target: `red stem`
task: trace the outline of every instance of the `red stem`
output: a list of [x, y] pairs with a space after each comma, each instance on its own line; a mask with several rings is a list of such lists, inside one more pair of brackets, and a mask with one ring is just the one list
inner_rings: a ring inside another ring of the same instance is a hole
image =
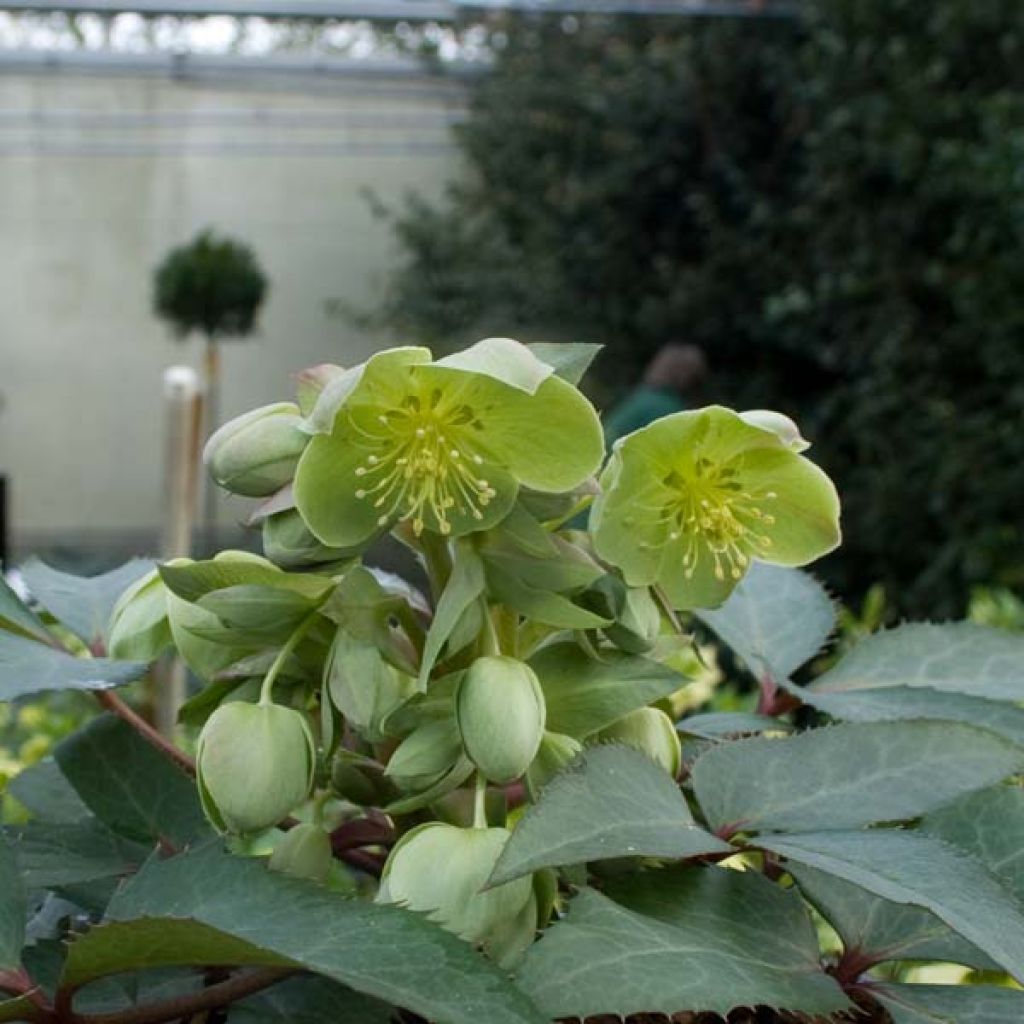
[[256, 993], [296, 973], [292, 968], [265, 968], [238, 974], [223, 982], [186, 995], [110, 1013], [76, 1014], [71, 1010], [70, 1001], [73, 992], [67, 994], [63, 1006], [59, 1003], [46, 1024], [154, 1024], [183, 1019], [187, 1020], [200, 1013], [217, 1009]]
[[131, 726], [148, 742], [171, 760], [186, 773], [194, 777], [196, 772], [195, 761], [163, 736], [114, 692], [110, 690], [94, 691], [97, 699], [101, 705]]

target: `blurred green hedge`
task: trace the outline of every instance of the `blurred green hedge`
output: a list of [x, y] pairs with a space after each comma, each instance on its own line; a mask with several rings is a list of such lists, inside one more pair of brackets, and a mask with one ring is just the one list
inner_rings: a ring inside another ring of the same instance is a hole
[[800, 19], [509, 19], [495, 26], [496, 66], [473, 87], [471, 118], [458, 131], [468, 170], [437, 205], [415, 198], [391, 215], [402, 253], [385, 300], [371, 318], [400, 335], [444, 343], [496, 331], [534, 339], [604, 341], [609, 347], [592, 387], [609, 401], [664, 341], [689, 340], [705, 346], [716, 370], [712, 398], [742, 405], [778, 407], [797, 416], [844, 494], [846, 545], [823, 569], [843, 594], [856, 595], [876, 579], [884, 583], [897, 613], [958, 615], [972, 583], [1024, 584], [1024, 548], [1019, 524], [1024, 442], [1024, 4], [1014, 0], [810, 0]]

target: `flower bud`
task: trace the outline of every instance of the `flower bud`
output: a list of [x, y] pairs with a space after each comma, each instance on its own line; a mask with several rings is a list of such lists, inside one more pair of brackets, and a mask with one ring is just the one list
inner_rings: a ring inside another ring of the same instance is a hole
[[298, 461], [310, 438], [301, 428], [302, 421], [298, 407], [292, 403], [274, 403], [248, 412], [226, 423], [211, 436], [204, 450], [204, 460], [216, 482], [230, 492], [253, 497], [264, 497], [273, 494], [293, 478]]
[[681, 765], [681, 746], [678, 734], [671, 719], [662, 711], [656, 708], [644, 707], [631, 712], [598, 733], [592, 739], [599, 742], [616, 742], [632, 747], [646, 754], [663, 768], [674, 778], [678, 775]]
[[300, 824], [290, 829], [281, 839], [275, 847], [269, 862], [270, 869], [293, 877], [315, 881], [322, 884], [326, 882], [333, 860], [330, 838], [320, 826], [311, 824]]
[[108, 651], [113, 658], [144, 661], [154, 661], [172, 641], [168, 618], [166, 588], [155, 568], [131, 585], [119, 598], [112, 611], [109, 628]]
[[532, 879], [528, 876], [482, 891], [510, 834], [504, 828], [464, 828], [433, 822], [412, 829], [393, 849], [384, 870], [378, 902], [399, 904], [417, 911], [426, 912], [443, 927], [469, 942], [482, 945], [500, 956], [506, 952], [506, 932], [522, 917], [533, 917], [528, 936], [531, 940], [536, 926], [536, 907]]
[[306, 718], [299, 712], [276, 705], [231, 702], [222, 705], [208, 719], [199, 737], [197, 749], [197, 780], [204, 811], [213, 825], [222, 832], [253, 833], [274, 825], [308, 797], [313, 781], [316, 760], [314, 743]]
[[536, 755], [544, 733], [546, 707], [542, 690], [534, 671], [523, 662], [505, 656], [487, 656], [476, 659], [467, 671], [456, 694], [456, 717], [466, 753], [483, 775], [491, 781], [500, 784], [515, 780], [524, 774]]
[[535, 799], [542, 788], [570, 762], [574, 759], [582, 749], [581, 744], [571, 736], [552, 732], [545, 732], [536, 755], [527, 772], [526, 780], [530, 795]]

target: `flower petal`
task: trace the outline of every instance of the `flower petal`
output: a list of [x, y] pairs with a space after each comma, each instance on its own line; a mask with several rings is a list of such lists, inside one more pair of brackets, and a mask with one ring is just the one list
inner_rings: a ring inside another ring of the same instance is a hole
[[436, 361], [433, 367], [485, 375], [507, 385], [532, 395], [554, 371], [553, 367], [540, 359], [526, 346], [515, 340], [506, 338], [488, 338], [476, 343], [468, 348]]
[[821, 469], [806, 458], [786, 450], [764, 450], [748, 453], [736, 462], [740, 480], [747, 489], [773, 492], [778, 496], [760, 506], [774, 518], [774, 522], [759, 529], [771, 542], [771, 546], [757, 555], [761, 560], [781, 565], [794, 566], [804, 565], [836, 548], [841, 540], [839, 499], [833, 483]]
[[[589, 526], [593, 535], [595, 548], [601, 558], [618, 567], [629, 585], [641, 586], [655, 583], [661, 575], [666, 552], [667, 526], [658, 522], [659, 510], [667, 500], [665, 488], [660, 484], [660, 476], [653, 474], [644, 459], [624, 459], [621, 450], [615, 450], [600, 478], [602, 491], [592, 507]], [[680, 554], [679, 563], [681, 572], [682, 558]]]
[[604, 455], [604, 440], [599, 418], [593, 406], [576, 388], [557, 376], [550, 376], [532, 396], [509, 389], [487, 416], [485, 443], [522, 485], [537, 491], [552, 493], [568, 491], [576, 487], [598, 470]]
[[371, 402], [392, 399], [397, 403], [404, 394], [400, 387], [407, 378], [399, 369], [430, 361], [431, 355], [429, 349], [409, 346], [390, 349], [375, 354], [365, 362], [342, 372], [331, 378], [321, 392], [312, 411], [306, 419], [307, 430], [316, 434], [328, 434], [333, 430], [339, 410], [351, 401]]
[[729, 576], [721, 579], [715, 574], [715, 558], [709, 546], [701, 537], [696, 541], [697, 557], [692, 573], [688, 578], [683, 562], [686, 551], [686, 542], [682, 540], [673, 543], [666, 549], [658, 581], [672, 605], [676, 610], [689, 610], [699, 608], [715, 608], [722, 604], [740, 581]]
[[355, 498], [357, 488], [355, 472], [365, 459], [367, 451], [351, 441], [351, 435], [337, 428], [334, 433], [316, 435], [306, 449], [297, 467], [294, 485], [296, 507], [309, 529], [322, 543], [332, 547], [352, 548], [370, 542], [383, 528], [377, 523], [381, 511], [374, 508], [372, 502]]

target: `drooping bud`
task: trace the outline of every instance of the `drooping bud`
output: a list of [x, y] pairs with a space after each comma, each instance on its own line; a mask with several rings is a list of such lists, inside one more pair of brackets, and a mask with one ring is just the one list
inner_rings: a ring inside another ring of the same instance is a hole
[[325, 883], [329, 874], [333, 858], [330, 838], [320, 826], [312, 824], [300, 824], [290, 829], [276, 845], [268, 863], [271, 869], [293, 877]]
[[527, 786], [531, 796], [536, 799], [541, 789], [570, 762], [574, 759], [582, 749], [581, 744], [571, 736], [552, 732], [545, 732], [536, 755], [527, 772]]
[[243, 414], [220, 427], [209, 439], [204, 450], [204, 460], [216, 482], [230, 492], [253, 497], [264, 497], [273, 494], [293, 478], [298, 461], [311, 437], [301, 429], [302, 419], [297, 405], [285, 402], [268, 405]]
[[481, 892], [510, 834], [504, 828], [464, 828], [433, 822], [414, 828], [393, 849], [384, 870], [378, 902], [399, 904], [428, 914], [443, 927], [469, 942], [482, 945], [503, 963], [518, 951], [509, 942], [510, 929], [518, 936], [526, 930], [518, 925], [524, 920], [528, 928], [527, 945], [532, 939], [536, 924], [536, 904], [532, 881], [529, 875]]
[[491, 781], [500, 784], [511, 782], [524, 774], [536, 755], [544, 733], [546, 707], [542, 689], [533, 670], [525, 663], [506, 656], [485, 656], [477, 659], [466, 672], [456, 695], [456, 717], [466, 753], [483, 775]]
[[276, 705], [230, 702], [219, 707], [208, 719], [200, 735], [197, 748], [197, 780], [203, 808], [210, 821], [219, 831], [245, 834], [259, 831], [275, 825], [308, 797], [313, 781], [315, 765], [315, 747], [307, 721], [300, 712]]
[[112, 657], [131, 660], [154, 661], [172, 641], [170, 625], [168, 619], [166, 587], [155, 568], [130, 586], [117, 601], [111, 615], [108, 639], [108, 651]]
[[595, 735], [592, 739], [599, 742], [615, 742], [630, 746], [646, 754], [663, 768], [674, 778], [678, 775], [681, 765], [681, 746], [678, 734], [669, 716], [657, 708], [645, 707], [634, 710]]

